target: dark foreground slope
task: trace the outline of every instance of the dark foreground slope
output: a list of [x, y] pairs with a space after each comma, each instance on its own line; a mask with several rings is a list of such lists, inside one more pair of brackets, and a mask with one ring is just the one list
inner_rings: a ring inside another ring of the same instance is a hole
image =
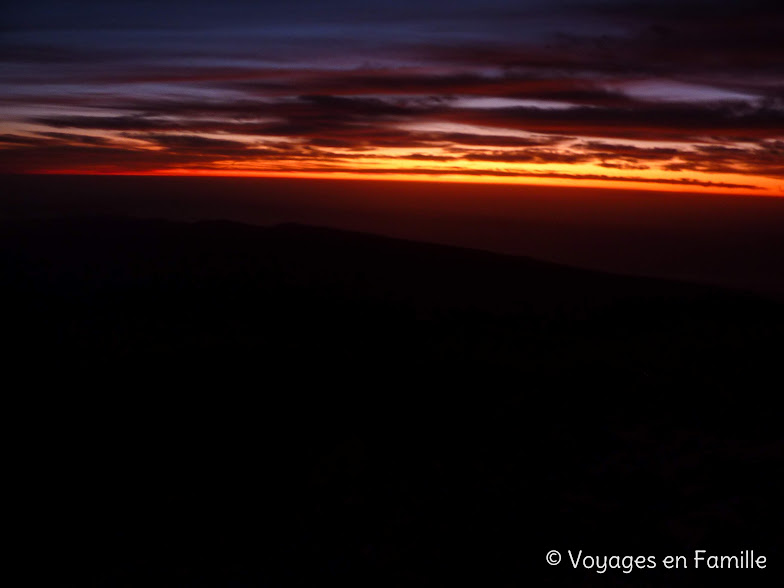
[[[778, 402], [784, 312], [781, 306], [741, 294], [670, 282], [605, 275], [512, 257], [295, 225], [262, 228], [222, 222], [183, 223], [115, 219], [8, 222], [0, 227], [0, 268], [6, 316], [4, 330], [6, 381], [25, 432], [18, 437], [27, 495], [33, 499], [30, 530], [62, 586], [451, 586], [460, 581], [489, 586], [548, 585], [581, 586], [778, 585], [784, 565], [777, 480], [784, 461]], [[768, 557], [766, 570], [664, 570], [661, 561], [666, 554], [692, 556], [695, 549], [731, 555], [748, 548]], [[661, 563], [653, 570], [577, 571], [568, 562], [567, 549], [598, 555], [652, 555]], [[549, 549], [561, 549], [565, 562], [552, 568], [543, 559]]]

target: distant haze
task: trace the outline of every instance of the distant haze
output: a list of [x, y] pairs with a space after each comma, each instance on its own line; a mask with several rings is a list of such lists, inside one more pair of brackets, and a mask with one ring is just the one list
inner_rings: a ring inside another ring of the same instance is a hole
[[71, 216], [120, 215], [188, 220], [224, 219], [264, 225], [292, 222], [361, 231], [421, 241], [464, 246], [628, 274], [669, 277], [784, 295], [784, 199], [612, 190], [416, 182], [235, 178], [39, 176], [5, 176], [3, 183], [11, 188], [0, 199], [1, 219]]

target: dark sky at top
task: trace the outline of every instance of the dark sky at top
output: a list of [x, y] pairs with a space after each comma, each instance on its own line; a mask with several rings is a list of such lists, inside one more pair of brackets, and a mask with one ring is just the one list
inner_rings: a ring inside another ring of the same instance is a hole
[[372, 1], [159, 2], [144, 0], [120, 2], [34, 0], [6, 4], [0, 22], [0, 170], [19, 172], [64, 171], [154, 173], [404, 174], [422, 177], [478, 177], [571, 183], [607, 181], [649, 187], [684, 187], [780, 194], [784, 180], [784, 12], [780, 1], [640, 1], [598, 0]]

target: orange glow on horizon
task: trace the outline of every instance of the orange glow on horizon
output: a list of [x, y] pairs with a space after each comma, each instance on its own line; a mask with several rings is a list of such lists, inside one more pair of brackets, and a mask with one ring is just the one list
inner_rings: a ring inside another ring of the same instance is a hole
[[136, 171], [115, 170], [107, 171], [77, 168], [44, 170], [31, 175], [153, 176], [158, 177], [217, 177], [315, 179], [324, 180], [357, 180], [432, 183], [483, 184], [518, 186], [544, 186], [566, 188], [586, 188], [618, 190], [639, 190], [655, 192], [696, 193], [720, 195], [784, 197], [784, 186], [778, 186], [771, 180], [768, 185], [757, 190], [716, 186], [691, 185], [687, 183], [662, 184], [655, 182], [601, 179], [567, 179], [563, 178], [526, 176], [516, 177], [501, 177], [489, 175], [461, 175], [455, 172], [441, 175], [433, 174], [424, 174], [355, 172], [273, 171], [194, 169], [171, 169]]
[[[621, 141], [602, 152], [602, 144], [588, 149], [574, 141], [539, 145], [529, 149], [505, 145], [467, 146], [448, 141], [416, 147], [387, 147], [367, 145], [360, 149], [346, 146], [324, 148], [297, 141], [285, 142], [285, 148], [252, 142], [252, 137], [239, 134], [202, 132], [199, 136], [172, 132], [156, 135], [159, 145], [151, 145], [142, 138], [103, 131], [92, 131], [88, 137], [101, 140], [106, 157], [84, 165], [79, 159], [68, 157], [57, 162], [27, 159], [27, 152], [35, 156], [35, 149], [16, 150], [22, 173], [78, 175], [101, 175], [253, 177], [365, 180], [599, 188], [617, 190], [638, 189], [657, 192], [711, 193], [783, 197], [784, 187], [777, 178], [759, 173], [742, 158], [730, 165], [711, 167], [709, 156], [703, 160], [699, 149], [688, 143]], [[452, 124], [435, 130], [454, 132], [475, 132], [477, 136], [529, 138], [525, 133], [493, 128], [497, 135], [488, 135], [486, 128]], [[210, 151], [210, 141], [224, 141], [243, 146], [237, 151]], [[75, 135], [58, 138], [68, 147], [77, 150], [84, 147], [84, 136]], [[187, 141], [207, 141], [206, 148], [197, 142], [194, 149]], [[33, 130], [27, 139], [35, 141]]]

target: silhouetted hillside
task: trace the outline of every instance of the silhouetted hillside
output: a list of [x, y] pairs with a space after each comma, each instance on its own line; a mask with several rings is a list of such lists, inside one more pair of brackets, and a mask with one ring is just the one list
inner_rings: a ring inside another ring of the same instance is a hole
[[[185, 223], [107, 218], [8, 222], [0, 225], [0, 269], [5, 307], [4, 339], [7, 381], [25, 429], [27, 494], [35, 500], [33, 535], [58, 553], [50, 564], [60, 571], [63, 586], [451, 586], [459, 582], [490, 586], [676, 586], [715, 584], [776, 585], [784, 555], [777, 525], [782, 514], [775, 480], [784, 462], [777, 403], [784, 315], [783, 306], [748, 295], [679, 283], [601, 274], [521, 258], [298, 225], [263, 228], [227, 222]], [[715, 581], [695, 571], [584, 572], [547, 566], [543, 557], [551, 549], [662, 556], [706, 549], [729, 554], [752, 548], [768, 556], [769, 570], [725, 572]]]
[[131, 360], [142, 371], [148, 361], [191, 362], [194, 356], [206, 355], [220, 374], [227, 360], [235, 370], [252, 367], [238, 358], [262, 348], [273, 357], [271, 369], [301, 354], [330, 368], [350, 359], [379, 367], [394, 361], [397, 374], [412, 364], [430, 371], [437, 365], [440, 378], [450, 378], [456, 368], [481, 372], [502, 370], [534, 377], [538, 385], [558, 387], [560, 378], [598, 377], [608, 391], [676, 387], [694, 394], [744, 391], [774, 372], [783, 317], [781, 306], [748, 296], [672, 282], [607, 275], [489, 253], [295, 225], [262, 228], [224, 222], [178, 223], [159, 221], [106, 219], [6, 222], [2, 230], [3, 270], [17, 344], [68, 366]]

